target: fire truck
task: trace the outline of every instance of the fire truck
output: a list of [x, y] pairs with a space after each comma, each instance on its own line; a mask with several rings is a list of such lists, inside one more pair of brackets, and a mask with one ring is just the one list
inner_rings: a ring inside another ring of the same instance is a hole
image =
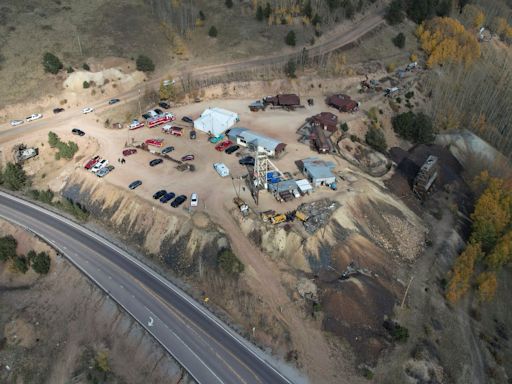
[[148, 126], [148, 128], [153, 128], [162, 124], [170, 122], [176, 120], [176, 118], [171, 112], [167, 112], [160, 115], [150, 118], [147, 120]]

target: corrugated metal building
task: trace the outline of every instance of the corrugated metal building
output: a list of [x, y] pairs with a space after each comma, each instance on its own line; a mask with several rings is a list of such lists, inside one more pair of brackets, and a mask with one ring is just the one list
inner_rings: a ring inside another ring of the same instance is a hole
[[307, 175], [314, 187], [325, 185], [329, 185], [336, 182], [336, 178], [332, 171], [335, 167], [335, 165], [333, 162], [321, 160], [315, 157], [311, 157], [301, 160], [300, 163], [302, 172]]
[[230, 139], [238, 144], [259, 152], [265, 153], [272, 157], [278, 157], [285, 151], [286, 144], [257, 132], [252, 131], [246, 128], [235, 127], [229, 130], [227, 134]]
[[335, 114], [328, 112], [322, 112], [319, 114], [315, 115], [311, 118], [311, 122], [314, 126], [318, 126], [325, 130], [329, 131], [330, 132], [335, 132], [337, 129], [338, 118]]
[[337, 109], [341, 112], [353, 112], [359, 110], [359, 105], [357, 101], [352, 100], [350, 96], [342, 94], [337, 94], [329, 97], [326, 101], [328, 105], [333, 107]]

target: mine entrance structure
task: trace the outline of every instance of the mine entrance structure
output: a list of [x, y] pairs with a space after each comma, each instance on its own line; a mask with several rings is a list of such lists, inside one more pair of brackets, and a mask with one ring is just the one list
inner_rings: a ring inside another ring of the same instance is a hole
[[413, 192], [423, 201], [427, 196], [434, 188], [435, 183], [438, 178], [439, 174], [439, 168], [438, 159], [436, 156], [430, 155], [420, 169], [414, 180], [413, 187]]
[[255, 162], [253, 174], [251, 178], [251, 190], [256, 204], [258, 204], [258, 198], [259, 190], [268, 189], [269, 183], [274, 183], [278, 181], [282, 181], [288, 179], [277, 167], [269, 158], [267, 153], [256, 151], [254, 153]]

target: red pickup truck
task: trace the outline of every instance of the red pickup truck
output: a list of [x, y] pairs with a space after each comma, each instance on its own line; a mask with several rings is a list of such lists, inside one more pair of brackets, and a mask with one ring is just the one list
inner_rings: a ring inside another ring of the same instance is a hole
[[232, 145], [232, 141], [228, 140], [226, 140], [216, 145], [215, 148], [218, 151], [223, 151], [227, 148]]

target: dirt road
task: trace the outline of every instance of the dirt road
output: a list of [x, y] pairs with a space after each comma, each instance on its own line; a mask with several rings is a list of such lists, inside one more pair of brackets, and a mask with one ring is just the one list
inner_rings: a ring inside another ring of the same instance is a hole
[[[323, 41], [310, 48], [302, 47], [292, 51], [266, 57], [258, 57], [248, 60], [232, 62], [209, 66], [189, 69], [185, 67], [181, 68], [180, 76], [176, 76], [177, 79], [184, 76], [215, 76], [225, 73], [245, 71], [271, 65], [284, 64], [291, 58], [295, 58], [302, 52], [310, 58], [321, 56], [352, 44], [373, 31], [384, 23], [383, 15], [380, 9], [367, 15], [348, 28], [341, 27], [335, 31]], [[5, 124], [6, 129], [0, 132], [0, 139], [12, 138], [20, 134], [32, 132], [41, 129], [48, 128], [57, 123], [62, 123], [82, 115], [83, 106], [69, 109], [64, 114], [52, 115], [46, 111], [44, 119], [14, 127]], [[137, 99], [141, 91], [139, 86], [129, 91], [112, 96], [127, 102]], [[94, 108], [96, 112], [101, 112], [111, 107], [106, 100], [102, 99], [88, 105]], [[144, 83], [144, 88], [157, 88], [161, 81], [162, 77], [158, 77]]]

